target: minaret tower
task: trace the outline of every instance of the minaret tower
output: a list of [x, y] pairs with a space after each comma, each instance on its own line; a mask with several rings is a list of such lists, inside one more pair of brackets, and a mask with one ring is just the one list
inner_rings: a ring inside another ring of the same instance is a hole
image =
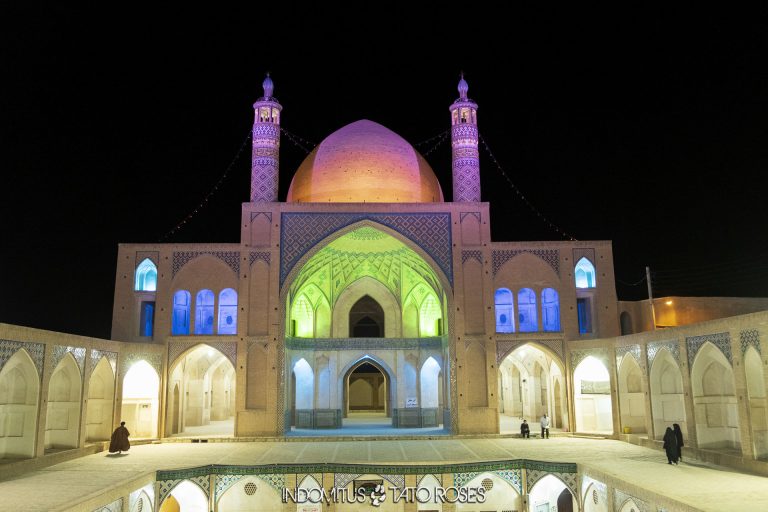
[[479, 159], [478, 145], [479, 135], [477, 123], [477, 111], [478, 105], [467, 97], [468, 85], [462, 74], [458, 87], [460, 97], [450, 106], [451, 120], [452, 167], [453, 185], [453, 202], [480, 202], [481, 198], [480, 189]]
[[280, 118], [282, 107], [273, 96], [274, 85], [268, 73], [263, 83], [264, 96], [258, 99], [254, 104], [255, 119], [252, 134], [252, 157], [251, 190], [250, 198], [252, 202], [277, 202], [278, 190], [280, 131]]

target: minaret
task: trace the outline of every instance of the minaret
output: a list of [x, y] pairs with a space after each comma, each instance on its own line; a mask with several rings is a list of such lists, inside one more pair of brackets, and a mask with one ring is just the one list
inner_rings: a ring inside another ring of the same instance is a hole
[[481, 198], [480, 189], [479, 159], [478, 145], [479, 135], [477, 124], [477, 111], [478, 105], [467, 97], [468, 85], [462, 74], [458, 87], [460, 96], [450, 107], [452, 123], [451, 130], [452, 158], [453, 202], [480, 202]]
[[280, 118], [282, 107], [273, 96], [274, 85], [268, 73], [263, 83], [264, 96], [258, 99], [254, 104], [255, 119], [252, 134], [252, 156], [251, 193], [250, 197], [252, 202], [277, 202], [278, 190], [280, 131]]

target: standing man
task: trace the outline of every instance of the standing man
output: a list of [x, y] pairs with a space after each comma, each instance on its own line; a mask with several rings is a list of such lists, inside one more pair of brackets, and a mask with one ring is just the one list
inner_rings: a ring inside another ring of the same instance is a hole
[[123, 451], [128, 451], [130, 448], [130, 443], [128, 438], [130, 434], [128, 430], [125, 426], [124, 420], [116, 430], [112, 434], [109, 448], [109, 452], [113, 453], [117, 452], [119, 454]]
[[550, 425], [549, 420], [546, 414], [545, 415], [544, 413], [540, 419], [541, 431], [541, 435], [542, 439], [545, 438], [549, 438], [549, 427]]

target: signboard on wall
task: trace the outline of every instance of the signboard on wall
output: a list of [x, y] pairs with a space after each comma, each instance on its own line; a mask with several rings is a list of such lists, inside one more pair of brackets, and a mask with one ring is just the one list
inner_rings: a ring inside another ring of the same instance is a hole
[[417, 398], [408, 398], [406, 401], [406, 408], [413, 408], [418, 407], [418, 402]]
[[595, 381], [581, 380], [581, 394], [610, 394], [610, 381]]

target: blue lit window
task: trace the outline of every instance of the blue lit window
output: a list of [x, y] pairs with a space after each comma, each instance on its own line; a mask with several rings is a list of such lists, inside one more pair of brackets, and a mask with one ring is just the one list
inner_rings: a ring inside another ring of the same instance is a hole
[[596, 274], [594, 265], [585, 257], [582, 257], [577, 263], [575, 267], [575, 280], [577, 288], [594, 288], [596, 285]]
[[213, 334], [214, 320], [214, 294], [211, 290], [205, 289], [198, 292], [196, 299], [195, 334]]
[[183, 290], [179, 290], [174, 294], [173, 305], [172, 330], [172, 335], [189, 335], [191, 295], [189, 291]]
[[221, 291], [219, 297], [219, 310], [218, 333], [221, 334], [236, 334], [237, 328], [237, 292], [230, 288], [228, 288]]
[[148, 258], [142, 261], [136, 269], [135, 280], [135, 291], [156, 291], [157, 281], [157, 270], [155, 264]]
[[523, 288], [518, 293], [518, 309], [519, 331], [522, 332], [533, 332], [538, 331], [538, 327], [536, 307], [536, 294], [531, 288]]
[[153, 334], [154, 315], [155, 307], [155, 301], [144, 301], [141, 303], [140, 322], [140, 336], [151, 337]]
[[543, 327], [543, 331], [560, 331], [559, 293], [555, 289], [549, 288], [545, 288], [542, 292], [542, 305]]
[[509, 333], [514, 332], [514, 315], [513, 296], [510, 290], [505, 288], [499, 288], [495, 293], [496, 332], [503, 333]]

